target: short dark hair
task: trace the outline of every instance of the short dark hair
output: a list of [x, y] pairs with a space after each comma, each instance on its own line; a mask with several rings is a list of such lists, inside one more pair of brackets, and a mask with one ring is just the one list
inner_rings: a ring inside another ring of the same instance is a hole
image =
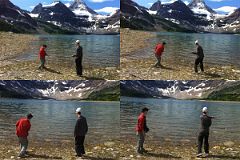
[[29, 119], [33, 118], [33, 116], [30, 112], [28, 115], [27, 113], [27, 118]]
[[167, 43], [164, 41], [161, 43], [165, 45]]
[[149, 109], [145, 107], [142, 109], [142, 112], [149, 111]]
[[47, 45], [44, 44], [43, 47], [47, 48]]

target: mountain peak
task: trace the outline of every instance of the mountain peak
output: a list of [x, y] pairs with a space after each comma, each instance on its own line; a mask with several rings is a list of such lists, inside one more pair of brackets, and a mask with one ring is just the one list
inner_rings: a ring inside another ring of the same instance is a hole
[[211, 14], [215, 14], [216, 12], [208, 6], [206, 4], [204, 0], [192, 0], [188, 5], [188, 6], [194, 13], [201, 14], [207, 14], [205, 15]]
[[84, 15], [90, 16], [92, 15], [96, 15], [97, 13], [86, 5], [86, 3], [82, 0], [75, 0], [70, 6], [69, 8], [75, 13], [75, 15], [81, 16]]
[[150, 10], [154, 11], [158, 11], [161, 7], [161, 2], [162, 1], [158, 0], [150, 7]]

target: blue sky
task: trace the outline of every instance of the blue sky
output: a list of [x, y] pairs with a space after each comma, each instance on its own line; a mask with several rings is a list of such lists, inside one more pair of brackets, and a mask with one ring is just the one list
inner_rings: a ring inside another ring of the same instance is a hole
[[[219, 13], [228, 13], [234, 10], [234, 8], [240, 8], [240, 0], [205, 0], [205, 3], [213, 9], [217, 9], [216, 11]], [[148, 8], [150, 7], [152, 3], [156, 2], [158, 0], [133, 0], [135, 1], [139, 4]], [[165, 3], [170, 2], [175, 0], [161, 0], [161, 2]], [[182, 0], [183, 2], [188, 3], [192, 0]]]
[[[120, 8], [120, 0], [84, 0], [84, 1], [88, 6], [94, 10], [100, 10], [108, 12], [112, 8]], [[13, 3], [22, 9], [24, 9], [30, 11], [32, 10], [33, 6], [35, 6], [40, 3], [45, 4], [50, 4], [54, 1], [52, 0], [9, 0]], [[61, 0], [64, 4], [69, 3], [70, 3], [74, 0]], [[105, 12], [100, 12], [103, 13]]]

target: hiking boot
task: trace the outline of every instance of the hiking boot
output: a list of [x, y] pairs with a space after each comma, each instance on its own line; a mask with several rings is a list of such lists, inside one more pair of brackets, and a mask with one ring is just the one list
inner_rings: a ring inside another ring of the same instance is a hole
[[143, 154], [143, 151], [137, 151], [138, 154]]
[[206, 152], [205, 157], [209, 157], [209, 153], [207, 153]]
[[148, 153], [148, 151], [144, 149], [142, 149], [142, 152], [147, 153]]
[[198, 153], [196, 157], [202, 157], [202, 153], [199, 153], [199, 155]]
[[74, 156], [78, 157], [82, 157], [82, 154], [77, 154]]

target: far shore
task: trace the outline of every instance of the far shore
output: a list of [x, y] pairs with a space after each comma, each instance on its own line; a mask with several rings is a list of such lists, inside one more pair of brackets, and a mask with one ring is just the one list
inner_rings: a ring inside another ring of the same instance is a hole
[[163, 54], [162, 62], [163, 68], [155, 68], [154, 65], [156, 62], [154, 55], [150, 57], [139, 59], [138, 56], [144, 48], [148, 47], [148, 41], [152, 38], [156, 36], [155, 33], [151, 32], [138, 31], [129, 29], [121, 29], [121, 44], [120, 48], [121, 54], [121, 63], [120, 61], [121, 69], [120, 78], [123, 80], [176, 80], [174, 79], [183, 80], [206, 80], [204, 79], [213, 80], [219, 80], [223, 79], [228, 80], [240, 80], [240, 68], [233, 66], [226, 66], [210, 64], [205, 64], [205, 73], [195, 73], [193, 66], [194, 66], [193, 62], [190, 63], [185, 60], [171, 57], [165, 57]]

